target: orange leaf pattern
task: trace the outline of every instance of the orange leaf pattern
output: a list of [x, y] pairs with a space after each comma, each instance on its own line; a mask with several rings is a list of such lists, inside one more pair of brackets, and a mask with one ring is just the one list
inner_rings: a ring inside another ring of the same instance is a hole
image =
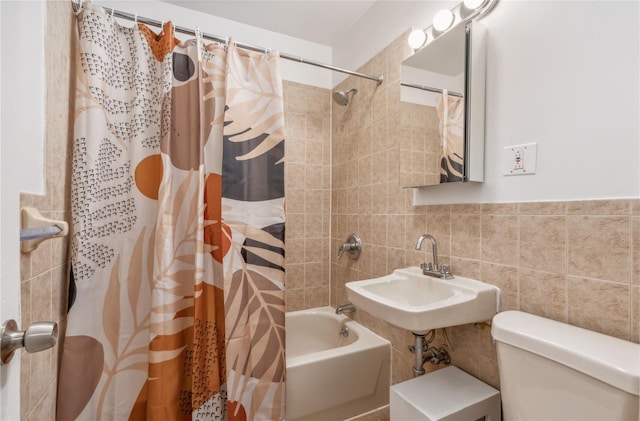
[[72, 183], [72, 267], [77, 290], [75, 302], [69, 313], [59, 377], [58, 420], [284, 419], [284, 122], [278, 54], [251, 53], [215, 44], [205, 45], [201, 38], [182, 42], [174, 38], [170, 21], [159, 35], [141, 24], [128, 28], [119, 25], [100, 7], [87, 2], [78, 17], [79, 42]]

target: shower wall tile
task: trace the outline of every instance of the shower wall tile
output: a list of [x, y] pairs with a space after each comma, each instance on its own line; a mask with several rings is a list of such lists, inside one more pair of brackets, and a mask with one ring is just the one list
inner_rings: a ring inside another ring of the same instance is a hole
[[286, 311], [293, 311], [327, 305], [329, 301], [329, 289], [330, 269], [329, 265], [330, 247], [329, 235], [332, 223], [338, 224], [330, 218], [331, 201], [340, 206], [347, 206], [346, 190], [331, 190], [331, 185], [346, 180], [346, 165], [331, 172], [331, 128], [330, 109], [331, 91], [324, 89], [283, 81], [285, 110], [286, 144], [285, 180], [286, 216]]

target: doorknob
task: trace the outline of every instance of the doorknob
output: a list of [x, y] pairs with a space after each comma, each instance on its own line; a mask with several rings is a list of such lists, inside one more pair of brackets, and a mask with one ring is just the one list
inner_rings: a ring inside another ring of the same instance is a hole
[[20, 331], [15, 320], [11, 319], [4, 322], [0, 330], [0, 364], [5, 364], [9, 363], [17, 349], [24, 347], [27, 352], [32, 353], [41, 351], [52, 347], [57, 343], [58, 329], [57, 323], [53, 322], [39, 322], [31, 324], [26, 331]]

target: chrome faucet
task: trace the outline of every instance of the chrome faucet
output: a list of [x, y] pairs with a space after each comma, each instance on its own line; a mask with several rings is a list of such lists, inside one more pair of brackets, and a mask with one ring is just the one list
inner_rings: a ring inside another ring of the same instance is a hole
[[441, 268], [438, 263], [438, 258], [437, 243], [435, 239], [432, 235], [428, 234], [422, 234], [419, 238], [415, 247], [416, 250], [420, 250], [422, 243], [425, 239], [429, 239], [432, 243], [433, 263], [429, 262], [423, 262], [420, 266], [423, 272], [423, 274], [440, 278], [445, 279], [453, 279], [454, 277], [451, 273], [448, 265], [444, 265], [443, 264]]
[[354, 313], [356, 310], [355, 304], [349, 303], [347, 304], [341, 305], [336, 307], [336, 309], [335, 313], [337, 314], [350, 313]]

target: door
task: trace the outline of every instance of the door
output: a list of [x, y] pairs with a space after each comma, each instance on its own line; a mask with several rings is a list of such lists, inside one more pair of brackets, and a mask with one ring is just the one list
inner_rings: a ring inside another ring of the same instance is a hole
[[[46, 1], [21, 2], [17, 1], [0, 1], [0, 323], [13, 318], [20, 325], [20, 249], [19, 240], [20, 218], [20, 192], [44, 193], [43, 161], [44, 153], [44, 75], [45, 7]], [[20, 364], [19, 351], [10, 363], [0, 366], [0, 420], [20, 420]]]

